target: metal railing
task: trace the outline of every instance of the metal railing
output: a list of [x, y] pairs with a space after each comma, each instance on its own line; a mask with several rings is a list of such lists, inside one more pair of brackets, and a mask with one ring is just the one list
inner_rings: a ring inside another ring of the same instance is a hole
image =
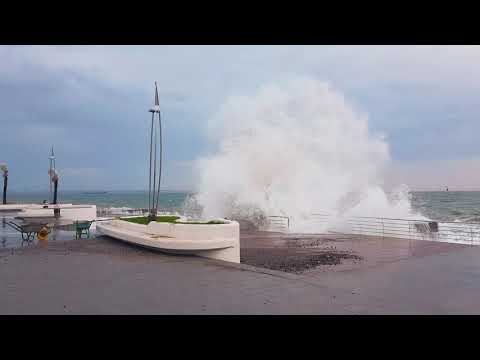
[[[475, 245], [480, 245], [480, 223], [454, 222], [440, 222], [411, 219], [385, 218], [358, 216], [341, 217], [322, 213], [316, 213], [311, 215], [306, 219], [302, 220], [302, 227], [307, 232], [313, 234], [343, 234], [388, 237], [421, 240], [437, 241], [455, 243]], [[283, 216], [268, 216], [268, 231], [290, 232], [290, 218]]]
[[289, 232], [290, 224], [290, 218], [286, 216], [268, 216], [267, 218], [267, 222], [266, 226], [261, 229], [263, 230], [275, 232]]
[[97, 207], [97, 216], [117, 216], [138, 215], [144, 215], [148, 213], [148, 209], [138, 209], [123, 207]]

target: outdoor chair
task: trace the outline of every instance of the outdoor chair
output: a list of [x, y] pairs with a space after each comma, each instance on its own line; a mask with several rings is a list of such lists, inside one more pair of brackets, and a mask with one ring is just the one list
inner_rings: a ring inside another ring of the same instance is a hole
[[74, 223], [75, 227], [76, 239], [79, 239], [83, 236], [81, 235], [86, 235], [87, 238], [89, 238], [90, 234], [90, 228], [93, 221], [75, 221]]

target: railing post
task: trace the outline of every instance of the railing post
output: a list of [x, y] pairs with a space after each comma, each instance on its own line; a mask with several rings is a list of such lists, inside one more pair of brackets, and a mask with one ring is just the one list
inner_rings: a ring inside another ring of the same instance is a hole
[[384, 231], [384, 220], [385, 219], [381, 218], [382, 222], [382, 239], [383, 241], [385, 236], [383, 235], [385, 234]]

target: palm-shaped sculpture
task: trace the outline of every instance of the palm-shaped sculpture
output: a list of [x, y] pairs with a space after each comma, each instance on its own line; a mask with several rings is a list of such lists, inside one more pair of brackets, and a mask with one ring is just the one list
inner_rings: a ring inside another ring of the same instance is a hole
[[6, 204], [6, 198], [8, 182], [8, 168], [6, 164], [2, 164], [1, 166], [0, 164], [0, 170], [2, 171], [3, 175], [3, 204]]
[[157, 86], [155, 81], [155, 105], [148, 111], [152, 113], [150, 139], [150, 152], [149, 175], [149, 214], [148, 219], [153, 222], [156, 218], [159, 201], [162, 166], [162, 131], [161, 118]]

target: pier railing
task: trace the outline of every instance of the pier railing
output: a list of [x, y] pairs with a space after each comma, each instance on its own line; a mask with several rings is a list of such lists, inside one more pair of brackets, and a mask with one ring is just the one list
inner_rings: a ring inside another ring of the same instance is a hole
[[97, 207], [97, 216], [103, 216], [101, 217], [110, 216], [116, 216], [137, 215], [143, 215], [147, 213], [149, 211], [146, 209], [136, 209], [124, 207]]
[[[448, 242], [453, 243], [476, 245], [480, 245], [480, 223], [454, 222], [440, 222], [410, 219], [386, 218], [359, 216], [340, 217], [324, 213], [314, 213], [305, 219], [301, 220], [301, 224], [302, 232], [307, 232], [313, 234], [344, 234], [387, 237]], [[295, 231], [295, 227], [292, 228], [292, 223], [291, 219], [285, 216], [268, 216], [268, 231], [285, 232]]]
[[290, 226], [290, 218], [286, 216], [268, 216], [267, 225], [265, 229], [265, 230], [277, 232], [289, 232]]

